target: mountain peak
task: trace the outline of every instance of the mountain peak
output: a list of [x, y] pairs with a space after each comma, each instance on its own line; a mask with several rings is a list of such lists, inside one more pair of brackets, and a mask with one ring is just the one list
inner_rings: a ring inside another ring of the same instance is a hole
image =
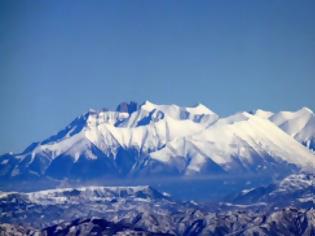
[[301, 112], [310, 114], [314, 114], [312, 110], [310, 108], [303, 106], [305, 107], [303, 107], [296, 112]]
[[236, 123], [241, 121], [245, 121], [253, 117], [253, 115], [245, 111], [241, 112], [239, 112], [229, 116], [222, 118], [217, 121], [218, 124], [231, 124]]
[[270, 111], [267, 111], [262, 109], [258, 109], [255, 111], [248, 112], [251, 114], [257, 116], [261, 118], [267, 119], [271, 117], [274, 113]]
[[148, 109], [146, 110], [151, 110], [156, 109], [154, 108], [158, 105], [156, 104], [155, 104], [152, 102], [148, 100], [146, 100], [141, 106], [141, 108]]
[[188, 112], [196, 114], [215, 114], [214, 112], [207, 107], [201, 103], [197, 103], [197, 104], [191, 107], [188, 107], [186, 108]]
[[116, 111], [121, 112], [129, 113], [130, 114], [138, 109], [138, 104], [136, 102], [132, 101], [128, 102], [130, 103], [126, 102], [123, 102], [118, 105], [116, 109]]
[[91, 108], [90, 107], [87, 113], [91, 114], [95, 114], [97, 111], [95, 109]]

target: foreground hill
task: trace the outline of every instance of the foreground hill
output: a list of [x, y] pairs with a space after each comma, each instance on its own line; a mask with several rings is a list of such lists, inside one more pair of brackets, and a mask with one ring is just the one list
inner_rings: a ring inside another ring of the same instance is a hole
[[[226, 213], [205, 215], [198, 211], [188, 213], [178, 220], [177, 230], [164, 233], [162, 229], [164, 225], [158, 225], [161, 228], [156, 228], [151, 231], [148, 225], [137, 226], [139, 217], [133, 219], [135, 223], [120, 222], [114, 223], [101, 218], [97, 218], [77, 219], [73, 221], [60, 223], [40, 230], [31, 229], [15, 225], [4, 224], [0, 224], [0, 231], [7, 236], [23, 236], [27, 235], [48, 236], [59, 236], [74, 235], [78, 236], [95, 235], [126, 235], [161, 236], [165, 235], [172, 236], [177, 236], [184, 235], [189, 236], [208, 235], [213, 236], [226, 235], [249, 236], [267, 236], [271, 235], [280, 236], [284, 235], [289, 236], [313, 236], [315, 233], [315, 212], [313, 209], [309, 210], [304, 210], [292, 208], [285, 208], [268, 215], [260, 214], [252, 212], [249, 214], [243, 211], [235, 211]], [[157, 217], [157, 224], [159, 219]]]
[[[233, 235], [264, 236], [268, 235], [311, 236], [315, 235], [315, 216], [314, 205], [297, 206], [291, 202], [299, 202], [301, 195], [288, 194], [290, 199], [280, 206], [278, 201], [269, 200], [268, 204], [273, 202], [276, 207], [272, 209], [264, 207], [255, 209], [234, 205], [230, 207], [215, 206], [211, 203], [181, 202], [175, 201], [167, 194], [159, 192], [148, 186], [138, 186], [134, 187], [89, 187], [57, 189], [27, 193], [0, 193], [0, 208], [2, 212], [0, 218], [0, 235], [7, 235], [114, 235]], [[273, 192], [289, 191], [293, 193], [299, 190], [307, 192], [310, 186], [314, 187], [314, 178], [307, 175], [301, 174], [289, 177], [283, 180]], [[309, 192], [309, 197], [315, 198], [314, 192]], [[290, 180], [294, 179], [293, 184]]]
[[[315, 176], [311, 174], [300, 173], [290, 175], [278, 182], [269, 185], [256, 187], [242, 190], [242, 191], [234, 196], [230, 199], [232, 203], [227, 203], [228, 208], [234, 207], [239, 208], [263, 209], [271, 212], [281, 207], [285, 207], [290, 206], [300, 208], [315, 208]], [[225, 206], [227, 205], [221, 204]]]

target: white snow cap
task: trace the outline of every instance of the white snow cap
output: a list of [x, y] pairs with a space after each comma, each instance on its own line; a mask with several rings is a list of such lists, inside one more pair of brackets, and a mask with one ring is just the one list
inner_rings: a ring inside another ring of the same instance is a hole
[[141, 108], [145, 110], [150, 111], [154, 110], [154, 109], [162, 111], [162, 112], [171, 114], [179, 111], [186, 111], [188, 112], [196, 115], [197, 114], [201, 115], [204, 114], [204, 115], [211, 114], [215, 114], [215, 113], [204, 105], [200, 103], [196, 104], [195, 106], [187, 107], [182, 107], [175, 104], [166, 105], [162, 105], [156, 104], [148, 100], [146, 100], [141, 106]]
[[[28, 162], [24, 166], [30, 166], [38, 158], [45, 158], [52, 164], [58, 157], [63, 156], [70, 159], [71, 163], [80, 164], [81, 158], [93, 161], [103, 158], [114, 166], [122, 164], [116, 164], [117, 158], [122, 150], [131, 156], [135, 156], [134, 168], [129, 171], [143, 171], [135, 168], [165, 169], [155, 167], [156, 163], [169, 166], [172, 171], [177, 169], [180, 174], [189, 175], [205, 171], [211, 172], [211, 170], [228, 172], [243, 168], [252, 171], [259, 171], [267, 168], [268, 164], [275, 163], [279, 166], [287, 164], [292, 164], [297, 167], [306, 168], [315, 168], [315, 155], [304, 146], [311, 146], [315, 136], [315, 121], [314, 114], [310, 109], [305, 107], [295, 112], [289, 112], [285, 111], [277, 113], [261, 110], [254, 112], [239, 112], [230, 116], [221, 118], [201, 103], [190, 107], [179, 106], [174, 104], [168, 105], [158, 105], [146, 100], [142, 105], [138, 106], [131, 112], [101, 110], [99, 111], [92, 110], [77, 118], [63, 130], [22, 153], [13, 156], [20, 160], [16, 163]], [[22, 172], [23, 168], [17, 164], [10, 174], [15, 175]], [[144, 165], [140, 164], [144, 157], [148, 160]], [[0, 163], [6, 163], [7, 158], [3, 158]]]
[[275, 114], [273, 112], [260, 109], [257, 109], [254, 113], [254, 115], [259, 116], [257, 117], [268, 119], [273, 115]]

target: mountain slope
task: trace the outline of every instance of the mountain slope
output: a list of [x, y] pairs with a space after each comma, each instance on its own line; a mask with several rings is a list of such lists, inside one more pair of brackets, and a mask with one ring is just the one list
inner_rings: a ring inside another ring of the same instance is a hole
[[310, 149], [315, 151], [315, 116], [312, 110], [306, 107], [304, 107], [294, 112], [287, 111], [283, 111], [276, 113], [261, 110], [257, 110], [254, 114], [259, 117], [268, 119], [271, 121], [284, 131], [301, 143]]
[[270, 117], [269, 119], [287, 133], [293, 137], [301, 143], [311, 149], [315, 150], [315, 116], [313, 112], [305, 107], [295, 112], [280, 112]]
[[164, 168], [160, 167], [156, 167], [156, 169], [164, 169], [170, 168], [175, 172], [182, 174], [189, 175], [193, 173], [199, 173], [204, 170], [211, 171], [240, 172], [247, 171], [272, 173], [271, 170], [283, 171], [291, 169], [292, 165], [298, 168], [314, 170], [315, 166], [315, 158], [307, 149], [276, 127], [270, 121], [257, 117], [243, 111], [232, 116], [220, 119], [214, 124], [202, 132], [182, 138], [175, 139], [167, 144], [165, 148], [150, 154], [151, 158], [147, 164], [153, 167], [158, 166], [163, 163]]

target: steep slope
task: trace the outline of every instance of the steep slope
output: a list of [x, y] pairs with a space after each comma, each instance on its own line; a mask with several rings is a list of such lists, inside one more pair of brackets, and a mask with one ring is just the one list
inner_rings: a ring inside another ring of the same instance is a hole
[[182, 138], [178, 138], [170, 142], [162, 149], [149, 155], [151, 158], [145, 164], [150, 166], [149, 171], [156, 172], [168, 170], [173, 173], [179, 174], [190, 175], [196, 173], [208, 173], [215, 172], [242, 173], [247, 171], [255, 173], [279, 173], [289, 171], [293, 169], [304, 169], [315, 170], [315, 158], [308, 150], [269, 121], [252, 115], [248, 113], [244, 112], [220, 119], [214, 124], [202, 132]]
[[315, 150], [315, 116], [313, 112], [308, 108], [304, 107], [296, 112], [280, 112], [270, 117], [269, 119], [287, 133], [293, 137], [301, 143], [311, 149]]
[[315, 150], [315, 116], [312, 110], [306, 107], [304, 107], [294, 112], [286, 111], [282, 111], [277, 113], [273, 113], [268, 111], [258, 110], [252, 113], [255, 115], [262, 118], [268, 119], [280, 128], [305, 146], [312, 150]]

